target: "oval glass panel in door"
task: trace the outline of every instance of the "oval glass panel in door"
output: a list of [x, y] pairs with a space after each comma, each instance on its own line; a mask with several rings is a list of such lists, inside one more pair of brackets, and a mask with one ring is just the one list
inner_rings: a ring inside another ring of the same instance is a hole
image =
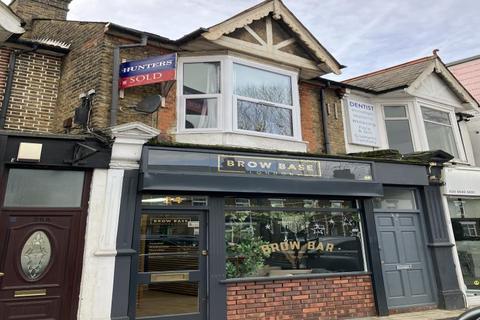
[[49, 239], [47, 235], [44, 231], [36, 231], [29, 237], [25, 243], [21, 252], [21, 265], [24, 275], [30, 280], [35, 280], [39, 278], [44, 272], [48, 265], [51, 259], [51, 244]]

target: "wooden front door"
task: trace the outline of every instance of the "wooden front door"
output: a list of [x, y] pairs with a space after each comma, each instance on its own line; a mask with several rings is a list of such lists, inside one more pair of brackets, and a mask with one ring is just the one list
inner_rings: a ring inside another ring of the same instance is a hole
[[[82, 183], [81, 192], [81, 202], [78, 208], [67, 208], [55, 207], [55, 202], [49, 202], [53, 207], [46, 208], [36, 207], [4, 207], [0, 212], [0, 319], [5, 320], [15, 319], [30, 320], [63, 320], [76, 319], [83, 253], [83, 247], [84, 239], [89, 178], [86, 174], [84, 179], [77, 183]], [[51, 188], [44, 190], [32, 189], [33, 197], [42, 193], [38, 198], [40, 204], [47, 197], [49, 192], [56, 192]], [[33, 179], [32, 184], [37, 180], [48, 179], [49, 173], [42, 172], [43, 177]], [[36, 174], [33, 169], [32, 172], [22, 172], [22, 174]], [[66, 179], [69, 175], [63, 175]]]
[[387, 294], [387, 304], [391, 309], [421, 305], [435, 304], [435, 299], [433, 293], [433, 286], [427, 258], [427, 249], [421, 221], [418, 213], [407, 213], [376, 213], [375, 216], [379, 241], [379, 246], [382, 262], [382, 268]]

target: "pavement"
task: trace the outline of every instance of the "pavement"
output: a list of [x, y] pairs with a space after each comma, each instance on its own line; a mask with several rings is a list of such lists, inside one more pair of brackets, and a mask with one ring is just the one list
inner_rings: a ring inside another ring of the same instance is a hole
[[405, 313], [392, 315], [383, 317], [374, 317], [358, 318], [354, 320], [446, 320], [446, 319], [450, 320], [454, 320], [458, 316], [466, 310], [442, 310], [434, 309], [436, 310], [431, 310], [416, 312]]

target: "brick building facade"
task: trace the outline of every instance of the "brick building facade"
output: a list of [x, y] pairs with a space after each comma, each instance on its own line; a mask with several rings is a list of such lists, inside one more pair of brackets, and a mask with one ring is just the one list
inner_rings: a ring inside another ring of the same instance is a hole
[[[18, 121], [6, 128], [24, 131], [38, 131], [58, 133], [79, 132], [75, 125], [65, 127], [65, 121], [73, 117], [75, 108], [79, 106], [79, 95], [93, 89], [95, 92], [89, 126], [93, 129], [103, 129], [110, 126], [110, 114], [112, 82], [112, 55], [114, 46], [139, 42], [141, 32], [106, 23], [79, 22], [64, 20], [66, 13], [62, 8], [67, 8], [64, 1], [60, 1], [61, 5], [53, 5], [53, 11], [48, 11], [48, 1], [33, 2], [20, 0], [12, 3], [11, 8], [18, 11], [20, 16], [26, 20], [29, 27], [24, 37], [30, 39], [49, 39], [68, 45], [68, 53], [61, 57], [53, 57], [37, 64], [48, 63], [50, 69], [54, 68], [53, 60], [57, 69], [45, 71], [57, 73], [49, 77], [49, 90], [26, 90], [21, 94], [28, 100], [30, 95], [32, 100], [49, 101], [48, 110], [42, 110], [43, 117], [50, 120], [40, 119], [28, 124], [32, 117], [23, 118], [24, 124], [19, 126]], [[160, 129], [160, 138], [169, 141], [175, 141], [175, 135], [177, 131], [176, 88], [172, 88], [166, 98], [166, 106], [149, 115], [136, 112], [132, 109], [144, 96], [159, 93], [159, 84], [127, 89], [124, 98], [119, 101], [118, 124], [138, 121]], [[314, 153], [326, 153], [323, 136], [321, 107], [319, 103], [319, 88], [299, 80], [302, 123], [302, 137], [307, 146], [306, 151]], [[326, 103], [328, 110], [328, 123], [331, 134], [332, 154], [344, 154], [342, 111], [340, 98], [334, 90], [325, 89]], [[151, 34], [147, 46], [121, 50], [121, 59], [128, 60], [144, 58], [178, 51], [184, 40], [176, 42]], [[3, 61], [9, 61], [5, 56], [10, 49], [4, 48], [2, 52]], [[2, 64], [3, 74], [7, 72], [7, 64]], [[42, 55], [32, 55], [35, 59], [42, 60]], [[21, 78], [14, 77], [15, 81], [22, 82]], [[41, 126], [36, 125], [41, 121]]]
[[[18, 55], [4, 129], [62, 134], [90, 134], [113, 153], [108, 170], [93, 172], [87, 224], [80, 232], [85, 232], [84, 270], [78, 295], [73, 294], [74, 307], [67, 311], [72, 319], [129, 319], [144, 316], [170, 315], [174, 319], [338, 319], [389, 313], [399, 307], [386, 304], [386, 291], [378, 249], [379, 244], [374, 215], [375, 209], [385, 209], [385, 202], [374, 208], [374, 202], [384, 195], [384, 185], [418, 189], [424, 199], [434, 201], [435, 192], [424, 195], [429, 186], [425, 160], [377, 162], [369, 158], [346, 156], [342, 99], [346, 87], [320, 78], [327, 73], [339, 73], [342, 66], [279, 0], [266, 1], [208, 29], [200, 29], [176, 41], [110, 23], [65, 21], [69, 1], [63, 0], [15, 0], [10, 7], [25, 21], [26, 32], [21, 37], [14, 37], [0, 46], [0, 89], [7, 85], [9, 53], [21, 45], [30, 51]], [[131, 61], [172, 53], [177, 53], [177, 81], [165, 97], [165, 103], [152, 113], [138, 113], [134, 108], [143, 98], [162, 93], [162, 83], [125, 89], [121, 98], [116, 102], [113, 81], [119, 68], [111, 57], [118, 48], [121, 60]], [[72, 121], [81, 96], [95, 90], [86, 127]], [[69, 147], [73, 154], [72, 166], [79, 166], [99, 150], [76, 141]], [[162, 257], [168, 249], [174, 258]], [[385, 194], [397, 201], [395, 192]], [[429, 299], [437, 288], [431, 287]], [[437, 303], [436, 297], [425, 304]], [[119, 114], [115, 122], [112, 110]], [[150, 144], [141, 148], [151, 138]]]

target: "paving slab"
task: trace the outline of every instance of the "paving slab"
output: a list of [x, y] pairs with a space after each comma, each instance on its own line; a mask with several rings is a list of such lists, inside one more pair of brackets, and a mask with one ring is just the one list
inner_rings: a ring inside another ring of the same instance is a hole
[[466, 310], [440, 310], [436, 309], [434, 310], [430, 310], [417, 312], [405, 313], [397, 314], [388, 316], [380, 317], [375, 317], [357, 318], [353, 320], [444, 320], [448, 319], [449, 320], [453, 320]]

